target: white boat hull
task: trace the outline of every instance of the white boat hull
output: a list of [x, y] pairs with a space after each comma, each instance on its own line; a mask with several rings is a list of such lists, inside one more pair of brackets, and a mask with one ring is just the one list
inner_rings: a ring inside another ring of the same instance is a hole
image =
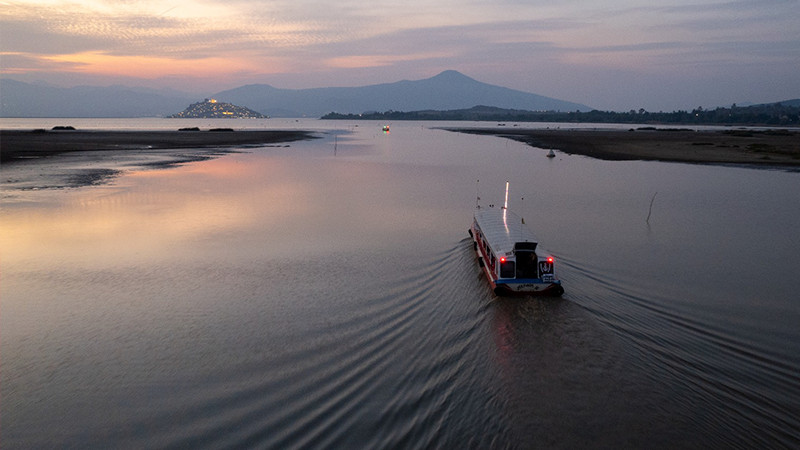
[[[469, 231], [474, 244], [473, 246], [478, 256], [480, 265], [490, 284], [493, 291], [498, 295], [511, 295], [561, 296], [564, 292], [561, 282], [554, 276], [552, 258], [539, 261], [537, 273], [540, 278], [500, 278], [496, 269], [496, 257], [492, 258], [486, 244], [478, 241], [483, 234], [475, 221]], [[491, 262], [495, 258], [495, 265]]]

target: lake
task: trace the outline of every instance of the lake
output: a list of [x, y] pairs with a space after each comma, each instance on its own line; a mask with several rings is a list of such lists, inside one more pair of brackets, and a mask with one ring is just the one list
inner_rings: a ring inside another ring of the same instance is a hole
[[[31, 164], [2, 166], [0, 317], [0, 441], [5, 448], [93, 447], [98, 448], [581, 448], [787, 448], [800, 446], [800, 172], [651, 162], [609, 162], [538, 149], [503, 138], [436, 130], [454, 123], [397, 122], [384, 134], [381, 123], [277, 120], [236, 122], [236, 126], [315, 130], [319, 139], [243, 150], [207, 160], [158, 169], [130, 168], [105, 183], [77, 188], [13, 189], [16, 171], [38, 170]], [[522, 216], [554, 260], [566, 292], [562, 298], [497, 298], [481, 272], [467, 232], [476, 202], [501, 204], [506, 180], [510, 182], [509, 206]], [[3, 127], [48, 127], [68, 123], [79, 128], [154, 129], [208, 124], [171, 120], [4, 119]]]

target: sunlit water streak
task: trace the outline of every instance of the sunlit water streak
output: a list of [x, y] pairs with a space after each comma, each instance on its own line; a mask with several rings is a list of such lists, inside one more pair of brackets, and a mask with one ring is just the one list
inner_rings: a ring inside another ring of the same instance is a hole
[[[322, 139], [280, 148], [262, 148], [168, 169], [125, 173], [108, 185], [58, 191], [16, 192], [1, 206], [2, 282], [0, 286], [2, 364], [0, 442], [5, 447], [159, 447], [360, 448], [793, 447], [799, 445], [800, 369], [798, 286], [798, 174], [746, 169], [635, 162], [611, 163], [561, 155], [550, 161], [542, 151], [503, 139], [430, 130], [422, 124], [394, 124], [388, 136], [377, 123], [304, 122], [279, 124], [319, 129]], [[511, 207], [521, 212], [555, 259], [567, 292], [562, 299], [496, 299], [478, 267], [467, 233], [476, 190], [486, 202], [500, 200], [505, 180], [512, 181]], [[658, 192], [649, 222], [644, 222], [653, 193]]]

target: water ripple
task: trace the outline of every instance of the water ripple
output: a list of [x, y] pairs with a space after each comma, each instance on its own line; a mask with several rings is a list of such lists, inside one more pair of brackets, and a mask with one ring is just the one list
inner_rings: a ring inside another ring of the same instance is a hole
[[[690, 311], [683, 307], [684, 301], [677, 301], [637, 280], [604, 274], [601, 267], [561, 257], [561, 277], [567, 287], [568, 298], [585, 308], [605, 323], [619, 335], [633, 343], [640, 350], [639, 364], [659, 386], [672, 386], [676, 402], [684, 406], [677, 411], [707, 433], [712, 445], [737, 446], [745, 442], [760, 446], [781, 445], [791, 447], [799, 444], [797, 434], [791, 430], [800, 430], [800, 422], [794, 413], [800, 405], [788, 406], [787, 399], [800, 399], [796, 366], [787, 362], [793, 358], [785, 350], [767, 347], [735, 329], [737, 325], [719, 317], [697, 315], [697, 308]], [[759, 433], [746, 432], [757, 427]]]
[[216, 381], [218, 389], [204, 392], [188, 391], [179, 410], [191, 411], [182, 418], [193, 431], [158, 438], [175, 446], [216, 444], [239, 447], [298, 448], [330, 448], [357, 444], [368, 447], [435, 447], [447, 442], [460, 442], [464, 437], [447, 432], [456, 405], [465, 401], [460, 388], [481, 389], [471, 380], [475, 366], [469, 362], [485, 318], [481, 302], [464, 304], [465, 290], [453, 289], [464, 279], [475, 280], [474, 269], [466, 270], [473, 262], [461, 244], [427, 258], [418, 268], [390, 281], [380, 295], [365, 295], [344, 314], [339, 314], [324, 326], [294, 336], [283, 350], [238, 364]]

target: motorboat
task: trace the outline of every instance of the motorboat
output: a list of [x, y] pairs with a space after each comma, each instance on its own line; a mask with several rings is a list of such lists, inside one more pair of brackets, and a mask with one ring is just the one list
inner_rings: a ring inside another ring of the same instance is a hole
[[498, 295], [531, 295], [560, 296], [565, 292], [555, 273], [555, 262], [553, 256], [537, 254], [538, 241], [526, 225], [523, 218], [508, 209], [508, 182], [506, 188], [506, 199], [502, 207], [496, 208], [492, 205], [483, 208], [477, 203], [473, 216], [473, 222], [468, 232], [473, 240], [473, 248], [477, 252], [478, 262], [486, 276], [494, 292]]

